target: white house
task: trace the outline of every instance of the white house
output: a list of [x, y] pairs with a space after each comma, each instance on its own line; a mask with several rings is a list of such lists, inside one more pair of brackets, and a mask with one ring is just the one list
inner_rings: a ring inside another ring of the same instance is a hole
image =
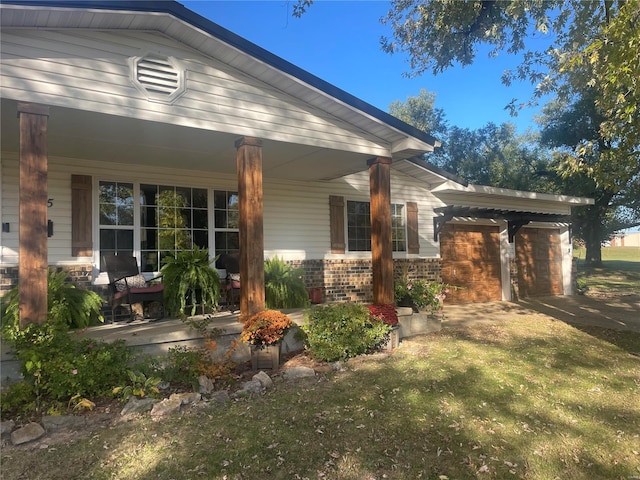
[[[101, 267], [102, 253], [134, 253], [144, 272], [157, 271], [164, 252], [193, 245], [210, 248], [211, 255], [239, 250], [243, 285], [241, 308], [246, 315], [264, 307], [262, 259], [277, 255], [305, 269], [308, 287], [323, 287], [326, 300], [393, 302], [393, 277], [408, 265], [410, 274], [463, 286], [453, 301], [509, 300], [517, 290], [522, 295], [571, 294], [571, 251], [569, 215], [572, 207], [593, 203], [589, 199], [491, 188], [469, 184], [419, 159], [437, 145], [437, 140], [192, 12], [176, 2], [116, 1], [8, 1], [0, 6], [1, 75], [0, 244], [0, 284], [4, 290], [17, 283], [29, 293], [21, 299], [22, 316], [39, 322], [46, 312], [46, 266], [66, 269], [80, 284], [98, 286], [107, 282]], [[175, 224], [166, 224], [168, 209], [175, 214]]]

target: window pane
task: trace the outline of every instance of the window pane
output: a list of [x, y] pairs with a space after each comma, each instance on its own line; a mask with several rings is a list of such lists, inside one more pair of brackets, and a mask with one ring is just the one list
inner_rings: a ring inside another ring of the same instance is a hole
[[208, 232], [206, 231], [198, 230], [194, 230], [193, 233], [193, 245], [202, 248], [208, 248]]
[[133, 205], [123, 205], [118, 207], [117, 212], [117, 225], [132, 226], [134, 222], [133, 213]]
[[116, 208], [115, 204], [100, 204], [100, 217], [99, 219], [100, 225], [117, 225], [117, 219]]
[[108, 250], [115, 250], [116, 246], [116, 241], [115, 230], [101, 229], [100, 232], [100, 247], [101, 251]]
[[141, 207], [141, 226], [146, 227], [153, 227], [157, 226], [157, 217], [156, 219], [157, 209], [154, 207]]
[[208, 226], [208, 219], [207, 210], [193, 210], [193, 228], [206, 229]]
[[237, 210], [231, 210], [228, 212], [227, 223], [227, 228], [239, 229], [239, 211]]
[[141, 257], [141, 271], [146, 272], [155, 272], [159, 271], [158, 251], [151, 251], [147, 252], [143, 251]]
[[140, 201], [141, 205], [157, 205], [157, 201], [158, 187], [155, 185], [148, 185], [142, 184], [140, 187], [140, 195], [141, 199]]
[[116, 230], [116, 246], [117, 250], [133, 251], [133, 230]]
[[158, 231], [155, 229], [141, 229], [141, 250], [149, 250], [156, 249], [158, 245]]
[[159, 229], [159, 248], [163, 250], [174, 250], [175, 246], [175, 229]]
[[207, 202], [207, 189], [193, 189], [192, 196], [192, 208], [206, 209], [208, 207]]

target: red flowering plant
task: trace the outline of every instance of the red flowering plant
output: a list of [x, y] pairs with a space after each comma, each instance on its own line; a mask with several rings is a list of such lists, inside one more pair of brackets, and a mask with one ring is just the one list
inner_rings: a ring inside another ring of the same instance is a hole
[[248, 318], [244, 324], [240, 339], [252, 345], [262, 348], [266, 346], [276, 344], [283, 339], [288, 329], [295, 325], [293, 321], [285, 314], [276, 310], [267, 310], [257, 313]]
[[370, 316], [373, 318], [377, 318], [387, 325], [394, 326], [398, 324], [398, 318], [395, 305], [390, 304], [374, 304], [369, 306]]

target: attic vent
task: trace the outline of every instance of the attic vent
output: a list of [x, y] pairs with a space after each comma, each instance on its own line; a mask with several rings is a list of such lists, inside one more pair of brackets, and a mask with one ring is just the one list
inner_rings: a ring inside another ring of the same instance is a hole
[[150, 100], [169, 103], [172, 102], [184, 92], [184, 76], [183, 71], [179, 66], [177, 61], [171, 57], [167, 58], [151, 55], [142, 56], [131, 59], [132, 81], [140, 91], [147, 95]]

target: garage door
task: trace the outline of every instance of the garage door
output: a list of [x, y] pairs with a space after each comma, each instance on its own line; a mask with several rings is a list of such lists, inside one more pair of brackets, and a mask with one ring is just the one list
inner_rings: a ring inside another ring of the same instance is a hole
[[520, 297], [530, 297], [552, 295], [563, 295], [562, 257], [561, 250], [560, 232], [558, 229], [522, 228], [517, 234], [515, 239], [518, 274], [518, 288]]
[[500, 248], [500, 236], [498, 227], [490, 226], [478, 226], [451, 224], [446, 224], [440, 234], [440, 245], [442, 261], [442, 276], [443, 282], [463, 288], [451, 292], [444, 303], [466, 303], [502, 300]]

